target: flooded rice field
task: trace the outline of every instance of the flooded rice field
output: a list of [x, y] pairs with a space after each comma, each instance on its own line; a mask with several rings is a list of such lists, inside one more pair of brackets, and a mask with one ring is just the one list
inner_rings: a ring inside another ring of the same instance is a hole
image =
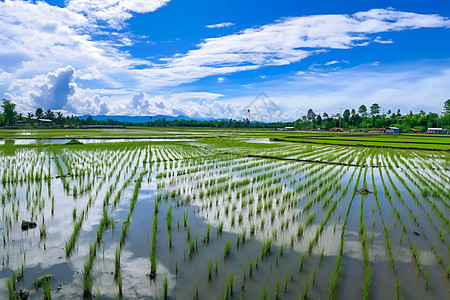
[[449, 267], [450, 159], [448, 152], [282, 144], [242, 143], [233, 146], [216, 143], [149, 142], [136, 144], [82, 145], [32, 148], [22, 147], [0, 151], [1, 246], [0, 251], [0, 299], [19, 299], [19, 294], [30, 294], [30, 299], [121, 299], [224, 299], [231, 298], [254, 299], [327, 299], [450, 299]]

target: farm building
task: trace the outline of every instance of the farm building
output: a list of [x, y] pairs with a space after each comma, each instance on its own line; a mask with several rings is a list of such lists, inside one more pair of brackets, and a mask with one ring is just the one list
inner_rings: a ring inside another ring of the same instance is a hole
[[426, 132], [428, 134], [450, 134], [450, 130], [449, 129], [437, 128], [428, 128]]
[[338, 127], [335, 127], [331, 128], [331, 131], [335, 132], [339, 132], [340, 130], [340, 132], [344, 131], [340, 128]]
[[19, 126], [18, 127], [22, 126], [26, 126], [27, 124], [27, 123], [21, 120], [19, 120], [15, 122], [15, 126]]
[[421, 133], [421, 130], [415, 129], [416, 128], [411, 128], [411, 131], [413, 131], [413, 133]]
[[386, 128], [386, 133], [389, 134], [395, 134], [400, 133], [400, 129], [396, 127], [390, 127]]
[[38, 125], [43, 126], [51, 126], [52, 124], [52, 120], [46, 119], [38, 119]]

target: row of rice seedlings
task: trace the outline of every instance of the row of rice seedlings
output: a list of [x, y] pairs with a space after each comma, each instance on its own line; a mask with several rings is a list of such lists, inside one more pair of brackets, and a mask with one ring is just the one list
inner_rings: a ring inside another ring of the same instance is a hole
[[[369, 264], [369, 253], [367, 243], [367, 232], [365, 223], [363, 220], [363, 215], [364, 197], [362, 194], [361, 198], [360, 215], [359, 230], [359, 234], [362, 245], [363, 254], [363, 258], [365, 270], [364, 282], [363, 287], [363, 299], [365, 300], [369, 298], [370, 287], [371, 277], [372, 270]], [[366, 179], [367, 171], [367, 166], [364, 172], [363, 184], [363, 188], [367, 190], [367, 183]]]
[[340, 245], [337, 259], [335, 268], [331, 276], [329, 294], [329, 299], [335, 299], [337, 295], [336, 294], [336, 289], [338, 282], [342, 259], [343, 255], [343, 251], [344, 237], [345, 229], [347, 222], [350, 210], [353, 200], [355, 196], [362, 170], [362, 168], [360, 168], [358, 176], [356, 180], [352, 196], [351, 197], [344, 222], [342, 228]]
[[[420, 257], [420, 250], [416, 249], [414, 246], [414, 244], [410, 239], [406, 231], [406, 228], [403, 222], [399, 216], [399, 212], [398, 214], [397, 212], [398, 220], [402, 226], [403, 230], [407, 237], [408, 241], [410, 245], [410, 249], [416, 263], [417, 269], [417, 275], [419, 276], [422, 270], [421, 262]], [[396, 192], [396, 196], [404, 206], [406, 206], [408, 211], [412, 212], [408, 209], [407, 204], [401, 199], [401, 195], [397, 188], [395, 187], [389, 174], [388, 173], [386, 174], [391, 184], [391, 185]], [[392, 201], [389, 202], [392, 203]]]
[[155, 205], [153, 218], [152, 235], [152, 242], [150, 254], [150, 278], [156, 278], [157, 262], [157, 260], [156, 255], [157, 257], [156, 249], [157, 237], [158, 217], [158, 210], [159, 212], [158, 206], [158, 202], [155, 198], [154, 206]]
[[134, 210], [135, 203], [136, 203], [139, 192], [140, 187], [144, 176], [149, 171], [145, 171], [141, 172], [137, 180], [133, 191], [133, 195], [132, 198], [130, 202], [130, 206], [126, 219], [122, 224], [122, 228], [120, 242], [121, 247], [124, 245], [125, 241], [126, 234], [127, 234], [131, 219], [131, 216]]

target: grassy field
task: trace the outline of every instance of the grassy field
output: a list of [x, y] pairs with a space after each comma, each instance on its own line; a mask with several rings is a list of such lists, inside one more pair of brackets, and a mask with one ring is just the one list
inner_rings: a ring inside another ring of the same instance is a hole
[[393, 135], [377, 134], [343, 133], [339, 134], [330, 132], [325, 133], [321, 132], [279, 131], [264, 129], [250, 129], [246, 128], [240, 129], [206, 128], [185, 128], [181, 127], [173, 128], [163, 128], [133, 127], [132, 128], [111, 130], [109, 129], [93, 130], [79, 129], [34, 129], [12, 130], [0, 130], [0, 137], [3, 139], [22, 139], [83, 138], [194, 138], [212, 139], [263, 138], [267, 138], [290, 142], [319, 144], [379, 147], [402, 148], [440, 150], [450, 150], [450, 136], [418, 134], [403, 134]]

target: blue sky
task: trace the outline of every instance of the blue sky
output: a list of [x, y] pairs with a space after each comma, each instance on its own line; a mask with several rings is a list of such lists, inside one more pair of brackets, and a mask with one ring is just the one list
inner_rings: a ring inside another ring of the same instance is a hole
[[161, 114], [211, 118], [243, 118], [257, 96], [263, 91], [278, 109], [277, 113], [269, 116], [253, 114], [251, 118], [265, 120], [296, 120], [310, 108], [319, 113], [336, 113], [340, 108], [357, 108], [361, 103], [368, 106], [376, 102], [387, 111], [441, 111], [444, 101], [450, 97], [450, 2], [445, 0], [413, 1], [316, 1], [309, 3], [302, 1], [265, 1], [110, 0], [69, 0], [65, 1], [0, 1], [0, 96], [17, 102], [19, 112], [32, 112], [38, 107], [60, 110], [66, 114], [151, 115]]

